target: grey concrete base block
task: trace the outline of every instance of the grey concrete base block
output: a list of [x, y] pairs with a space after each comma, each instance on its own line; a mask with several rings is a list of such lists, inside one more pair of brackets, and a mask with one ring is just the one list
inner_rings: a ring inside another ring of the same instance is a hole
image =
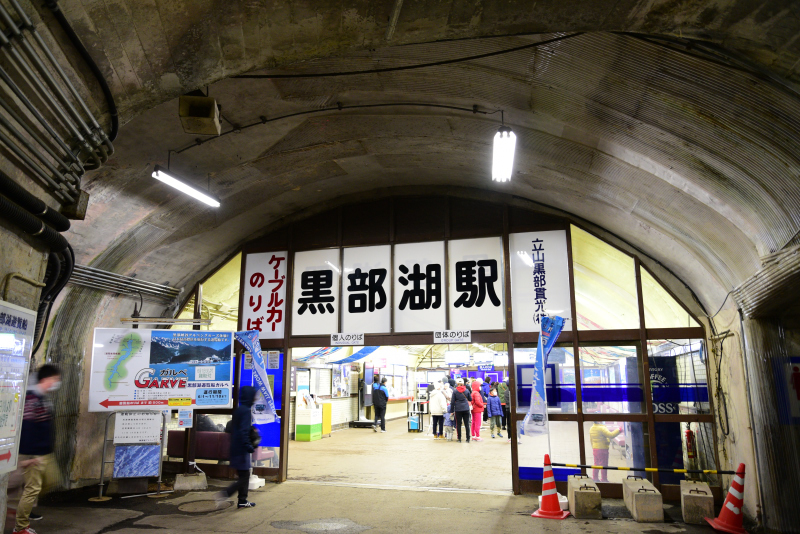
[[569, 504], [569, 509], [575, 518], [580, 519], [602, 519], [602, 500], [600, 492], [595, 482], [584, 476], [569, 475], [568, 480], [568, 489], [567, 493]]
[[683, 480], [680, 483], [682, 516], [685, 523], [690, 524], [705, 524], [704, 517], [715, 517], [714, 499], [709, 486], [705, 483], [691, 482]]
[[664, 522], [663, 498], [661, 494], [648, 480], [636, 479], [627, 479], [623, 481], [623, 499], [634, 520], [638, 522]]
[[140, 494], [147, 493], [148, 489], [148, 478], [131, 478], [129, 479], [114, 479], [109, 482], [107, 493], [112, 494]]
[[205, 490], [208, 488], [207, 479], [205, 473], [198, 473], [194, 474], [181, 474], [177, 475], [174, 486], [174, 491], [190, 491]]

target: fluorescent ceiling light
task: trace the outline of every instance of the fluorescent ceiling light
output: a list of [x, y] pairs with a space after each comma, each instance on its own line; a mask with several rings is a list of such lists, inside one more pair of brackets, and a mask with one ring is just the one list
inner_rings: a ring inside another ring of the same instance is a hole
[[169, 171], [157, 165], [156, 165], [152, 174], [152, 177], [212, 207], [220, 207], [220, 201], [209, 193], [200, 190], [176, 177]]
[[512, 172], [514, 159], [516, 137], [510, 127], [501, 126], [494, 137], [494, 143], [492, 173], [492, 180], [500, 182], [505, 182], [510, 180]]

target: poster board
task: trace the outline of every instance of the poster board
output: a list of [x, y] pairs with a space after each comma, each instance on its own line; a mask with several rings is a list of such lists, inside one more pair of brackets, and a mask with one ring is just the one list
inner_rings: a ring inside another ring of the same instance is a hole
[[161, 439], [162, 416], [161, 412], [125, 411], [119, 411], [115, 417], [115, 424], [113, 441], [115, 445], [148, 444], [160, 443]]
[[115, 447], [113, 478], [126, 478], [155, 477], [159, 475], [161, 444], [154, 445], [121, 445]]
[[92, 412], [100, 412], [149, 407], [158, 408], [199, 406], [205, 408], [232, 408], [233, 332], [96, 328], [94, 334], [88, 410]]
[[341, 365], [334, 365], [332, 368], [332, 373], [331, 394], [332, 398], [344, 398], [350, 396], [350, 378], [351, 368], [349, 364], [343, 364]]
[[0, 300], [0, 474], [11, 472], [16, 469], [24, 399], [36, 321], [36, 312]]

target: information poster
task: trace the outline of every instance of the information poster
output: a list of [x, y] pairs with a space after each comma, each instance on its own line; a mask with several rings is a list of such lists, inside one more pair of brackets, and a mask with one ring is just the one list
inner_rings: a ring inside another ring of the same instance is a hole
[[231, 408], [233, 337], [232, 332], [125, 329], [95, 328], [90, 383], [89, 411], [99, 412], [129, 409], [133, 407], [182, 407]]
[[113, 441], [115, 445], [142, 444], [148, 444], [159, 443], [161, 440], [161, 430], [163, 417], [161, 412], [134, 412], [120, 411], [115, 417], [115, 425]]
[[15, 471], [17, 464], [18, 440], [28, 369], [28, 364], [30, 360], [36, 319], [36, 312], [0, 300], [0, 474]]
[[114, 465], [113, 474], [113, 478], [128, 478], [151, 477], [158, 476], [161, 445], [125, 445], [115, 447]]

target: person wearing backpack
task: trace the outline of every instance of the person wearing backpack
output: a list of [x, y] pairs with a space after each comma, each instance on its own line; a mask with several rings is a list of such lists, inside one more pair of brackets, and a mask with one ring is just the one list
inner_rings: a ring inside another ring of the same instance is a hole
[[247, 501], [249, 487], [251, 463], [251, 455], [255, 450], [251, 411], [256, 395], [257, 390], [251, 386], [243, 386], [240, 390], [239, 406], [233, 412], [230, 445], [230, 466], [237, 471], [238, 479], [224, 490], [218, 494], [218, 500], [224, 500], [229, 498], [238, 491], [238, 508], [251, 508], [257, 506], [252, 502]]
[[471, 425], [472, 429], [472, 439], [475, 441], [483, 441], [480, 437], [480, 430], [485, 404], [483, 400], [480, 383], [477, 380], [472, 383], [472, 421]]
[[466, 438], [466, 442], [470, 443], [470, 437], [469, 418], [471, 406], [471, 398], [464, 385], [464, 381], [460, 378], [456, 380], [456, 388], [452, 395], [450, 413], [455, 415], [455, 424], [457, 432], [457, 441], [461, 443], [461, 423], [463, 422]]

